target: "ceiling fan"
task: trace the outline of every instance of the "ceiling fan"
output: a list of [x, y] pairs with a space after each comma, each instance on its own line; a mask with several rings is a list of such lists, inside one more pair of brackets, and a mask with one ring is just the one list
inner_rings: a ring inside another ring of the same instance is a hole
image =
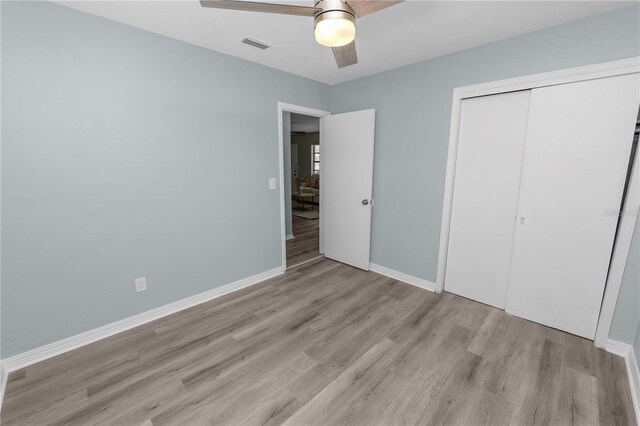
[[325, 46], [331, 47], [339, 69], [358, 63], [355, 43], [356, 19], [404, 1], [403, 0], [316, 0], [315, 7], [281, 4], [267, 3], [239, 0], [200, 0], [202, 7], [283, 14], [313, 17], [315, 38], [318, 43]]

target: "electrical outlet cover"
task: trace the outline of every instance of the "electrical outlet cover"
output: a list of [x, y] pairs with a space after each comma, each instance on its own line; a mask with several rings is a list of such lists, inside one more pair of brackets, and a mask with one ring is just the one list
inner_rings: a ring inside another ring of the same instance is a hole
[[135, 279], [135, 284], [136, 292], [141, 292], [146, 290], [147, 289], [146, 282], [146, 277], [143, 277]]

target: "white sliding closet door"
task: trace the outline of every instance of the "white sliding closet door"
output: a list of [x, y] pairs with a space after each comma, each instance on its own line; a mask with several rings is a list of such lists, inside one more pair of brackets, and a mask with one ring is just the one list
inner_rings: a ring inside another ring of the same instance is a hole
[[462, 100], [461, 119], [457, 156], [456, 171], [445, 280], [445, 287], [447, 291], [500, 308], [505, 308], [510, 263], [526, 130], [530, 96], [530, 90]]
[[616, 214], [620, 207], [639, 102], [639, 87], [638, 74], [633, 74], [535, 89], [532, 92], [518, 213], [506, 309], [509, 313], [591, 339], [594, 338], [618, 218]]

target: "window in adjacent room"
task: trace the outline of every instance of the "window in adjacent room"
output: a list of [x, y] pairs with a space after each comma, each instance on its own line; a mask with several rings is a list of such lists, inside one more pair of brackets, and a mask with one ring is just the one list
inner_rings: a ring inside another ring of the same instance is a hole
[[312, 173], [315, 174], [319, 174], [320, 172], [320, 145], [316, 144], [312, 145]]

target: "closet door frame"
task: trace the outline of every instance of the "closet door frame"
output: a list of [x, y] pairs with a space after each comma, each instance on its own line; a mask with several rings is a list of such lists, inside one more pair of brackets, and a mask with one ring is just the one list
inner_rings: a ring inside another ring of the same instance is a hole
[[[454, 186], [460, 118], [461, 103], [463, 99], [562, 84], [635, 73], [640, 73], [640, 56], [621, 60], [536, 74], [474, 85], [455, 88], [453, 94], [445, 189], [444, 195], [436, 286], [436, 292], [442, 292], [444, 287]], [[595, 338], [595, 345], [603, 348], [607, 346], [609, 332], [634, 230], [637, 212], [640, 208], [640, 196], [637, 195], [640, 189], [640, 149], [636, 153], [634, 169], [632, 173], [623, 214], [607, 281]]]

